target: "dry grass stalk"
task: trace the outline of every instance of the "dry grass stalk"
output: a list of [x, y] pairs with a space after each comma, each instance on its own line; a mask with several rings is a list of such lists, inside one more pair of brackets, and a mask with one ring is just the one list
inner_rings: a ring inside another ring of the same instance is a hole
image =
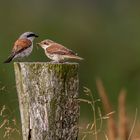
[[[113, 110], [111, 106], [111, 103], [110, 103], [106, 93], [105, 89], [101, 80], [102, 79], [97, 78], [99, 79], [96, 79], [96, 83], [97, 89], [102, 101], [104, 109], [106, 114], [112, 112]], [[117, 136], [117, 130], [114, 117], [113, 114], [111, 115], [110, 116], [107, 120], [108, 130], [108, 139], [111, 140], [116, 140]]]
[[[0, 116], [1, 120], [0, 121], [1, 121], [0, 126], [0, 131], [4, 130], [3, 138], [11, 139], [9, 138], [16, 133], [18, 133], [20, 136], [20, 131], [17, 125], [16, 119], [14, 117], [11, 121], [11, 115], [13, 114], [10, 114], [11, 112], [4, 104], [0, 110]], [[6, 115], [4, 114], [7, 113]], [[6, 112], [7, 111], [9, 112]], [[1, 137], [0, 139], [1, 140]]]
[[118, 107], [119, 115], [119, 126], [118, 131], [120, 140], [128, 140], [128, 133], [129, 135], [128, 128], [128, 121], [126, 113], [126, 91], [127, 90], [123, 89], [120, 91], [119, 98], [119, 102], [118, 100], [119, 104], [119, 109]]
[[131, 140], [132, 134], [136, 125], [137, 118], [138, 114], [138, 111], [136, 107], [136, 109], [135, 116], [132, 127], [129, 134], [128, 139], [129, 140]]
[[[81, 102], [89, 104], [92, 109], [93, 117], [93, 122], [87, 124], [85, 128], [84, 129], [82, 127], [81, 130], [83, 129], [83, 133], [82, 131], [81, 133], [83, 134], [82, 140], [85, 140], [90, 134], [90, 136], [94, 136], [94, 139], [97, 140], [98, 140], [98, 135], [101, 131], [103, 122], [103, 120], [108, 119], [108, 118], [110, 114], [111, 113], [106, 114], [108, 115], [102, 116], [100, 108], [96, 103], [101, 101], [99, 100], [101, 99], [94, 99], [93, 95], [91, 91], [91, 90], [86, 87], [84, 87], [84, 94], [90, 99], [83, 99], [81, 98], [77, 100], [80, 102]], [[97, 122], [99, 122], [99, 126], [97, 128]], [[96, 109], [97, 107], [98, 109], [97, 111]], [[96, 108], [95, 107], [96, 104]]]

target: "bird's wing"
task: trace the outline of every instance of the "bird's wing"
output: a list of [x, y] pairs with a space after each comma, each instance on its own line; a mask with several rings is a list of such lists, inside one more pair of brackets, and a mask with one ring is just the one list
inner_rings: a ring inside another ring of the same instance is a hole
[[12, 53], [16, 53], [15, 54], [19, 53], [32, 45], [32, 42], [30, 40], [26, 39], [18, 39], [15, 43], [13, 48]]
[[55, 43], [53, 44], [46, 49], [48, 53], [53, 54], [67, 55], [76, 55], [73, 51], [66, 48], [62, 45], [57, 43]]

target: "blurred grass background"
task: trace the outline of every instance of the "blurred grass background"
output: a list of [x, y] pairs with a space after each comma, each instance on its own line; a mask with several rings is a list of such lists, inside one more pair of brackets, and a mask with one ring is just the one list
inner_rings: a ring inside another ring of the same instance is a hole
[[[82, 57], [86, 60], [80, 63], [80, 69], [79, 73], [80, 79], [80, 97], [83, 94], [82, 87], [85, 86], [92, 90], [97, 96], [97, 91], [95, 83], [96, 77], [100, 77], [102, 80], [109, 95], [108, 94], [113, 106], [117, 111], [117, 99], [120, 88], [125, 87], [127, 91], [127, 105], [128, 113], [133, 116], [136, 106], [139, 110], [140, 90], [140, 17], [139, 15], [140, 11], [139, 4], [140, 6], [140, 1], [136, 0], [132, 1], [128, 0], [113, 0], [115, 1], [107, 0], [79, 0], [75, 1], [73, 0], [69, 1], [63, 0], [60, 1], [56, 0], [13, 0], [15, 1], [2, 0], [0, 4], [0, 62], [0, 88], [1, 86], [0, 95], [0, 106], [6, 105], [13, 113], [12, 113], [11, 117], [16, 117], [18, 124], [20, 124], [20, 120], [18, 107], [18, 103], [15, 85], [13, 63], [9, 64], [3, 64], [3, 62], [9, 55], [14, 42], [22, 32], [32, 31], [38, 34], [39, 36], [34, 43], [48, 38], [62, 44], [78, 53]], [[29, 57], [27, 61], [50, 61], [46, 57], [42, 49], [37, 50], [35, 46], [33, 52]], [[87, 120], [92, 118], [91, 114], [86, 105], [81, 105], [81, 120]], [[10, 139], [14, 139], [14, 134]]]

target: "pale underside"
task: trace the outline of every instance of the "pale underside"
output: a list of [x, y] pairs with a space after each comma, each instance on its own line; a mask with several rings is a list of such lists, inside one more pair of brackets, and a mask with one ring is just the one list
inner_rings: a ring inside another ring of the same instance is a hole
[[80, 60], [80, 57], [72, 55], [67, 55], [55, 54], [51, 54], [46, 51], [45, 50], [45, 55], [46, 53], [47, 57], [54, 61], [58, 62], [62, 62], [67, 60], [70, 59], [78, 59], [79, 58]]
[[29, 47], [23, 51], [19, 53], [14, 56], [14, 60], [16, 58], [21, 58], [29, 56], [33, 49], [33, 43], [32, 46]]

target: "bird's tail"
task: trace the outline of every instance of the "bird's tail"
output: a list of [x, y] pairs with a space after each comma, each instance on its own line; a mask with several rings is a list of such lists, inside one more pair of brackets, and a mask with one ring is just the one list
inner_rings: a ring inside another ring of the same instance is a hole
[[65, 56], [69, 59], [70, 57], [70, 59], [83, 60], [83, 58], [76, 55], [68, 55], [70, 56]]
[[12, 54], [3, 62], [6, 63], [10, 63], [13, 59], [15, 55], [13, 54]]

